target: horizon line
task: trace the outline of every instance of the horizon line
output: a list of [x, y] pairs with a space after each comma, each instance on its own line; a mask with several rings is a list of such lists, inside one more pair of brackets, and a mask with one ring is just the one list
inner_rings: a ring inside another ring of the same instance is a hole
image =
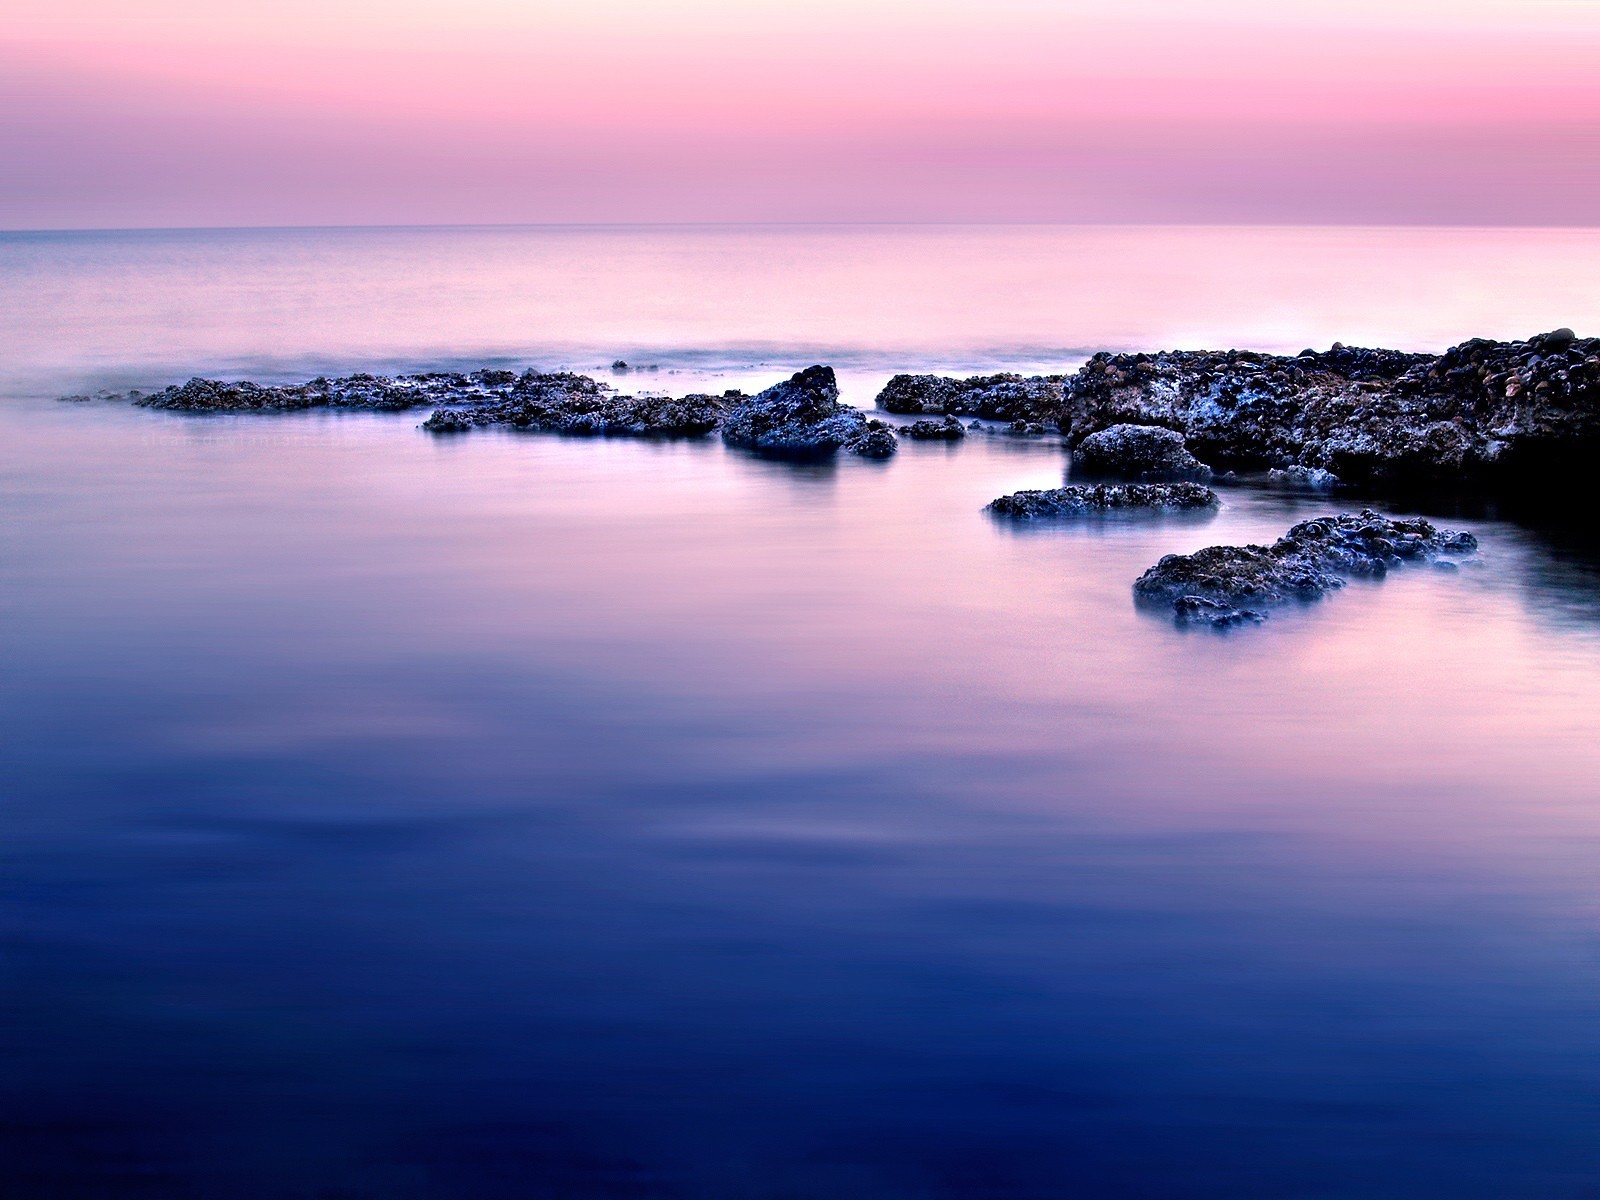
[[488, 222], [418, 222], [94, 226], [43, 226], [0, 229], [1, 235], [324, 232], [371, 231], [685, 229], [748, 228], [1032, 228], [1240, 230], [1251, 229], [1530, 231], [1600, 232], [1600, 224], [1389, 221], [1385, 222], [1207, 221], [1145, 221], [1117, 222], [1060, 220], [863, 220], [566, 221]]

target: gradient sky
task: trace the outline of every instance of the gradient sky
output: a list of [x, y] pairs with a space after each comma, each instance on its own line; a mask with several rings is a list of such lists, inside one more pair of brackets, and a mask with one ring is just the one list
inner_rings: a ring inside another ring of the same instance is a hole
[[1537, 224], [1600, 225], [1600, 0], [1345, 0], [1338, 2], [1046, 0], [691, 0], [687, 1], [283, 0], [270, 6], [177, 0], [7, 0], [0, 30], [0, 228], [577, 221], [930, 220]]

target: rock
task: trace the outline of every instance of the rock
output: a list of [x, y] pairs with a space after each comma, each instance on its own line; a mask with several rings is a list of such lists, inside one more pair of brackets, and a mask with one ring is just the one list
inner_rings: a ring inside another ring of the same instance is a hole
[[898, 451], [898, 442], [893, 431], [885, 423], [874, 420], [867, 420], [865, 431], [845, 444], [845, 449], [862, 457], [878, 459], [887, 459]]
[[1297, 465], [1286, 468], [1275, 468], [1268, 472], [1268, 481], [1276, 485], [1301, 490], [1328, 491], [1341, 485], [1338, 476], [1324, 469], [1306, 467]]
[[967, 430], [955, 416], [947, 416], [940, 420], [925, 419], [912, 422], [899, 428], [899, 433], [913, 440], [960, 440], [966, 436]]
[[611, 365], [611, 371], [619, 373], [626, 372], [630, 369], [628, 364], [625, 360], [617, 359]]
[[1111, 476], [1143, 481], [1204, 480], [1211, 478], [1211, 469], [1187, 450], [1183, 434], [1159, 426], [1118, 424], [1090, 435], [1079, 442], [1073, 456], [1074, 472], [1093, 476]]
[[1096, 355], [1065, 385], [1062, 419], [1070, 447], [1118, 424], [1160, 425], [1183, 433], [1192, 452], [1218, 467], [1247, 470], [1299, 466], [1330, 471], [1348, 482], [1448, 483], [1539, 494], [1577, 477], [1600, 450], [1600, 339], [1579, 339], [1567, 328], [1521, 342], [1467, 341], [1439, 355], [1344, 347], [1288, 358], [1245, 351]]
[[1380, 577], [1404, 563], [1436, 561], [1441, 556], [1475, 552], [1478, 540], [1470, 533], [1438, 529], [1425, 519], [1388, 519], [1369, 509], [1358, 513], [1322, 517], [1297, 524], [1273, 545], [1211, 546], [1189, 555], [1167, 555], [1134, 584], [1135, 599], [1145, 604], [1168, 605], [1179, 623], [1225, 627], [1262, 618], [1262, 610], [1294, 600], [1315, 600], [1343, 586], [1349, 577]]
[[1058, 428], [1063, 391], [1064, 376], [1024, 377], [1013, 373], [955, 379], [942, 376], [900, 374], [892, 378], [876, 399], [877, 407], [896, 414], [977, 416], [993, 420], [1030, 422], [1050, 428]]
[[475, 423], [470, 414], [459, 410], [443, 409], [435, 411], [423, 424], [422, 428], [433, 433], [445, 433], [464, 432], [472, 429]]
[[886, 456], [885, 447], [894, 443], [892, 431], [870, 429], [863, 413], [838, 401], [838, 389], [834, 371], [828, 366], [813, 366], [754, 396], [733, 402], [723, 421], [722, 438], [727, 445], [775, 457], [803, 459], [829, 457], [842, 448], [872, 456]]
[[1135, 484], [1076, 485], [1047, 490], [1025, 490], [991, 501], [986, 510], [1001, 516], [1018, 519], [1031, 519], [1081, 515], [1119, 510], [1172, 511], [1215, 509], [1220, 502], [1212, 489], [1193, 483], [1159, 484]]
[[1007, 433], [1013, 436], [1043, 436], [1048, 430], [1042, 422], [1019, 419], [1012, 421], [1007, 428]]

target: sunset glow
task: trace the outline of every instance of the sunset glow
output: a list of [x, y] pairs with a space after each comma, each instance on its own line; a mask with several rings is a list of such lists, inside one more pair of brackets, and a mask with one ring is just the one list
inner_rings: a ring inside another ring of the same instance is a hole
[[1600, 7], [1594, 3], [1298, 5], [1290, 15], [1258, 2], [1193, 7], [1168, 3], [1051, 5], [1024, 0], [987, 4], [649, 4], [292, 3], [237, 12], [191, 3], [22, 2], [0, 33], [0, 149], [9, 166], [0, 189], [0, 227], [194, 224], [652, 220], [1023, 220], [1595, 224], [1600, 188], [1591, 165], [1600, 149]]

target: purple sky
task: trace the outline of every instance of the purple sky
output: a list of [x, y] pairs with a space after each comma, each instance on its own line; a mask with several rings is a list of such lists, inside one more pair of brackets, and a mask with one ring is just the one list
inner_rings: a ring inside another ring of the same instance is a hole
[[932, 220], [1542, 224], [1600, 225], [1600, 4], [1592, 0], [1346, 0], [1336, 3], [988, 0], [819, 0], [545, 3], [505, 0], [282, 0], [268, 8], [174, 0], [11, 0], [0, 43], [0, 227], [603, 221]]

